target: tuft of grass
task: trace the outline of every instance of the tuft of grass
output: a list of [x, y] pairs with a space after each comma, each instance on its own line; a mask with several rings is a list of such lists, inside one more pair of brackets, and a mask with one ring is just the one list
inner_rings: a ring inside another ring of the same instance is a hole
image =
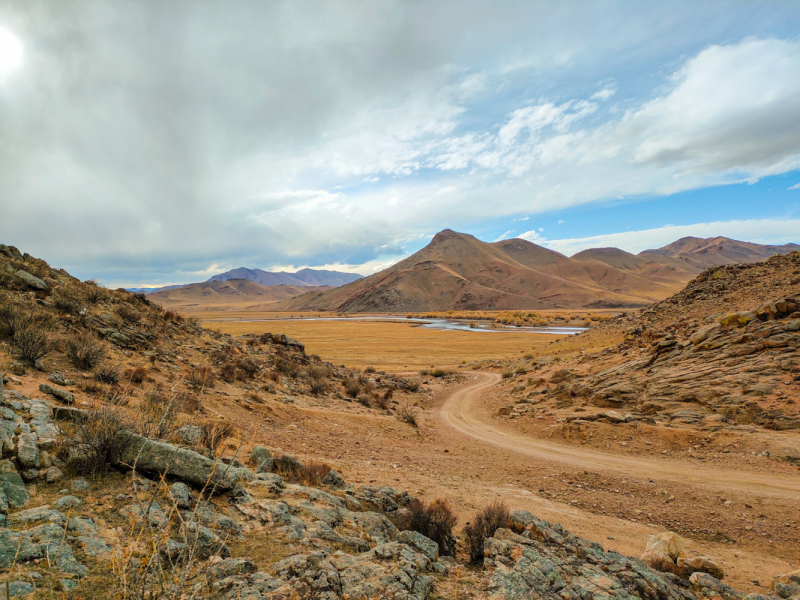
[[138, 367], [126, 369], [123, 372], [123, 378], [128, 382], [136, 384], [140, 384], [144, 381], [147, 376], [147, 369], [142, 366], [138, 366]]
[[95, 368], [94, 375], [95, 380], [107, 384], [117, 384], [120, 379], [120, 374], [118, 366], [101, 366]]

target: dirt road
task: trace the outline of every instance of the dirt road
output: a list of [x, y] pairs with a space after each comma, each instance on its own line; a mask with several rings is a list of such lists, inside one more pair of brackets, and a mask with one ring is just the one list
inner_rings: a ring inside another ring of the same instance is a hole
[[516, 432], [499, 428], [493, 424], [490, 415], [478, 408], [479, 397], [500, 381], [500, 375], [492, 373], [480, 373], [473, 383], [456, 389], [444, 403], [440, 412], [441, 419], [445, 424], [464, 435], [505, 450], [541, 460], [557, 462], [567, 466], [601, 472], [608, 472], [626, 476], [681, 483], [693, 486], [703, 486], [732, 491], [743, 491], [769, 496], [800, 500], [800, 478], [795, 478], [736, 471], [717, 468], [707, 468], [668, 459], [658, 460], [609, 454], [572, 446], [563, 445], [523, 435]]

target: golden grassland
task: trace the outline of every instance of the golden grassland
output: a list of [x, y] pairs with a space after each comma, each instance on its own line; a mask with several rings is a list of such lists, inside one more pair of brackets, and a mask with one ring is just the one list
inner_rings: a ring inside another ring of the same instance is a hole
[[[399, 317], [395, 322], [358, 320], [326, 321], [299, 320], [302, 313], [289, 313], [298, 317], [277, 321], [254, 321], [250, 319], [277, 318], [275, 313], [248, 313], [228, 313], [223, 320], [218, 314], [194, 314], [204, 327], [235, 335], [251, 333], [284, 333], [303, 342], [309, 354], [316, 354], [330, 362], [360, 369], [369, 366], [392, 372], [415, 371], [433, 366], [451, 368], [478, 360], [506, 359], [533, 353], [561, 337], [556, 335], [509, 332], [478, 332], [438, 330], [421, 328], [404, 321], [404, 317]], [[306, 312], [305, 317], [314, 316]]]

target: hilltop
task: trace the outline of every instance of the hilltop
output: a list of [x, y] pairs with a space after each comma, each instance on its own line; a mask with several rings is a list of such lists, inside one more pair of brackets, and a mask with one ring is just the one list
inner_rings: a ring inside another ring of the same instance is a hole
[[[719, 238], [704, 245], [675, 242], [677, 246], [634, 255], [614, 248], [590, 249], [569, 257], [522, 239], [515, 239], [486, 243], [466, 234], [445, 230], [433, 237], [429, 245], [395, 265], [373, 275], [333, 290], [307, 293], [277, 305], [278, 310], [319, 310], [357, 312], [544, 309], [557, 308], [623, 308], [640, 307], [664, 299], [680, 290], [683, 285], [702, 270], [701, 263], [717, 257], [723, 260], [737, 252], [750, 258], [782, 252], [790, 247], [761, 246]], [[724, 248], [725, 252], [709, 253], [709, 248]]]
[[354, 273], [348, 273], [330, 270], [322, 270], [306, 268], [293, 273], [281, 271], [277, 272], [270, 272], [259, 269], [251, 269], [241, 267], [211, 277], [208, 282], [220, 281], [221, 282], [233, 279], [243, 279], [251, 281], [262, 286], [275, 286], [282, 285], [298, 287], [314, 287], [329, 286], [336, 287], [361, 279], [361, 275]]

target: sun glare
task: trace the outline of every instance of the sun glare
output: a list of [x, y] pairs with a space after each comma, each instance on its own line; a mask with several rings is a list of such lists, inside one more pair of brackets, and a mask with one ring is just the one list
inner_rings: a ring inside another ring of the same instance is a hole
[[4, 79], [20, 66], [22, 62], [23, 52], [23, 46], [21, 41], [12, 33], [6, 28], [0, 27], [0, 82]]

